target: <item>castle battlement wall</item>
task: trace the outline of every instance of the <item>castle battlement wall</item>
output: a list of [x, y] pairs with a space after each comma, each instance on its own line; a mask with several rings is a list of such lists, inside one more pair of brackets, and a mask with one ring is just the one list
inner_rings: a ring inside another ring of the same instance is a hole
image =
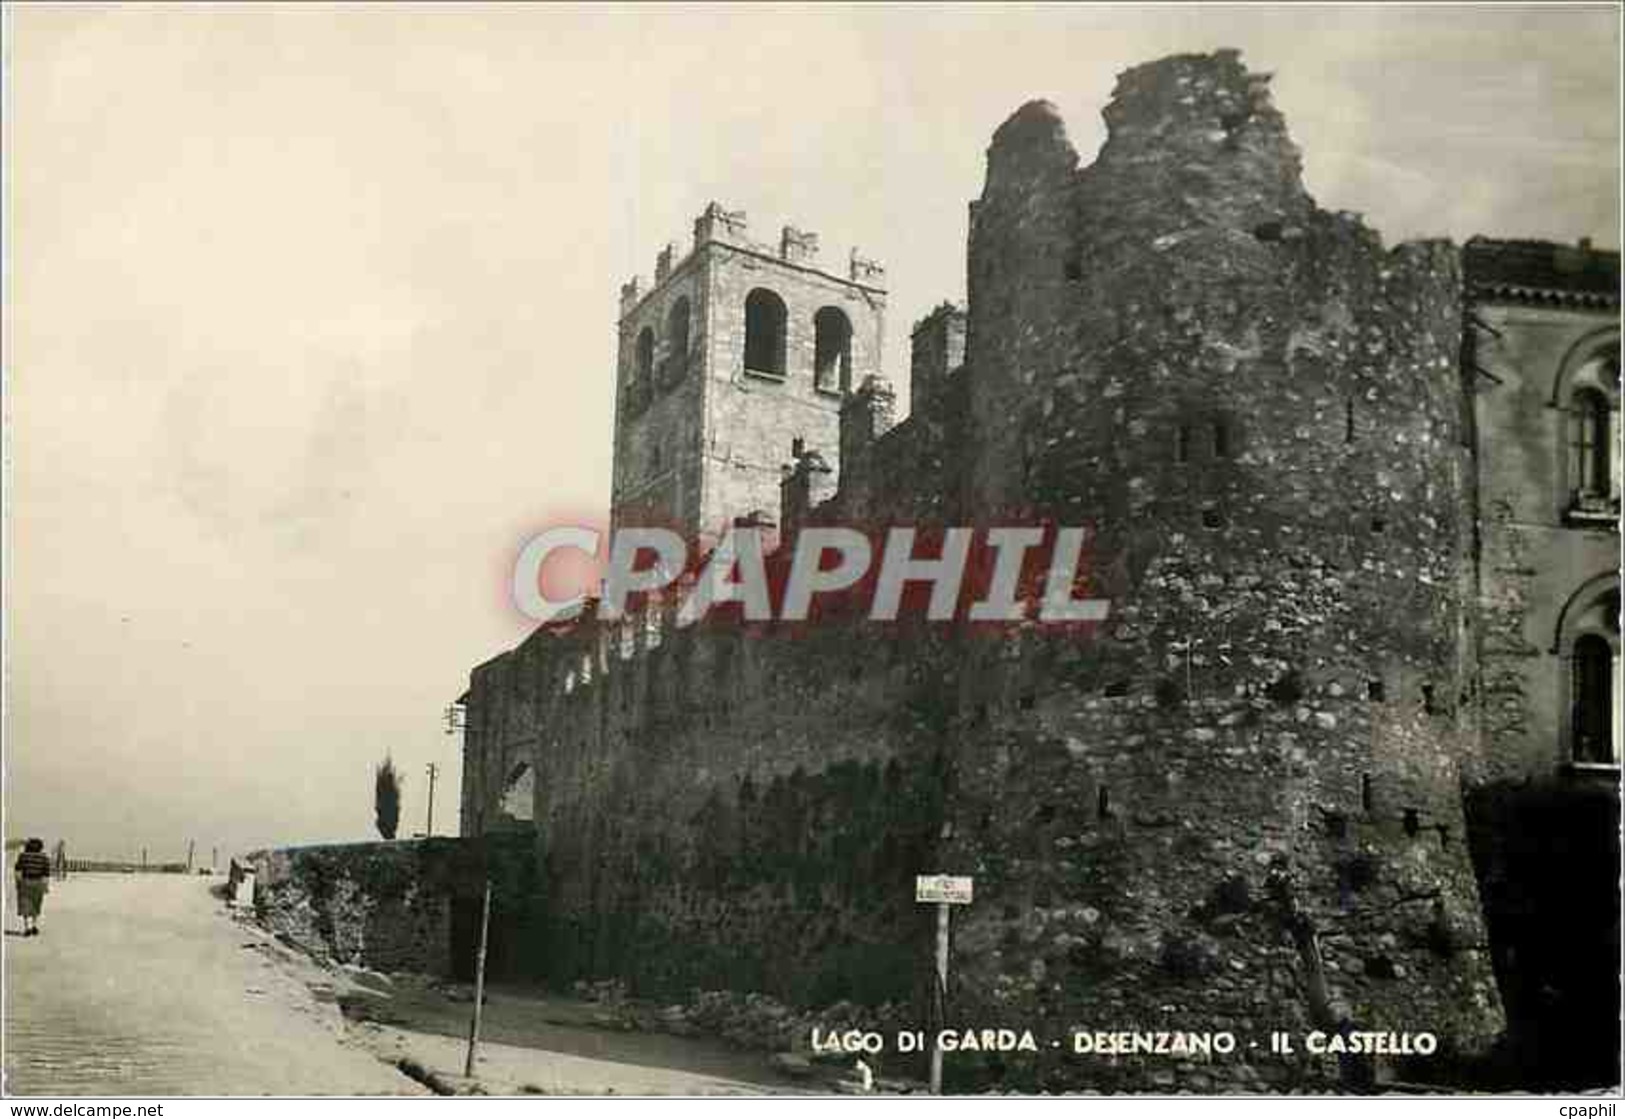
[[[993, 134], [982, 195], [971, 206], [967, 309], [940, 308], [915, 328], [914, 414], [895, 424], [877, 364], [859, 365], [806, 432], [749, 392], [795, 394], [797, 384], [739, 374], [737, 337], [706, 383], [739, 394], [706, 404], [705, 450], [748, 436], [754, 466], [773, 461], [772, 485], [705, 490], [706, 520], [784, 506], [783, 526], [1044, 522], [1091, 526], [1089, 590], [1112, 601], [1108, 620], [1080, 632], [1023, 625], [1006, 632], [832, 620], [820, 626], [599, 624], [583, 614], [476, 671], [468, 710], [475, 821], [520, 752], [536, 767], [534, 823], [549, 872], [558, 977], [622, 974], [652, 993], [723, 984], [795, 1000], [928, 1003], [930, 920], [911, 901], [914, 873], [973, 874], [977, 901], [956, 915], [954, 1018], [1068, 1035], [1073, 1028], [1236, 1030], [1432, 1030], [1452, 1053], [1481, 1053], [1503, 1024], [1463, 813], [1462, 786], [1483, 771], [1475, 433], [1461, 358], [1467, 301], [1459, 251], [1443, 242], [1385, 246], [1355, 215], [1321, 210], [1302, 187], [1300, 156], [1261, 76], [1227, 51], [1167, 58], [1124, 72], [1105, 115], [1109, 137], [1084, 166], [1052, 104], [1029, 102]], [[1325, 1087], [1372, 1071], [1323, 1059], [1097, 1063], [1043, 1056], [1005, 1058], [1002, 1074], [1045, 1087]], [[711, 306], [742, 304], [753, 279], [712, 287]], [[994, 1067], [961, 1054], [962, 1086], [988, 1083]], [[744, 236], [727, 213], [707, 211], [707, 237]], [[779, 253], [813, 252], [803, 233], [786, 231]]]

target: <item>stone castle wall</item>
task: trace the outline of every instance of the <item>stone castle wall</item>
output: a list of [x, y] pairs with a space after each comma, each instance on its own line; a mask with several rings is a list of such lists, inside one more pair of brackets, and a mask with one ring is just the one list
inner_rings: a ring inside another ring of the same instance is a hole
[[[1433, 242], [1388, 249], [1353, 216], [1320, 211], [1301, 187], [1298, 157], [1262, 79], [1223, 53], [1167, 59], [1122, 75], [1099, 158], [1084, 169], [1050, 106], [1026, 105], [994, 135], [984, 192], [972, 211], [965, 367], [937, 378], [911, 418], [864, 441], [844, 414], [839, 494], [811, 518], [867, 523], [1038, 518], [1093, 526], [1091, 589], [1113, 600], [1110, 620], [1086, 632], [779, 627], [560, 624], [474, 674], [464, 813], [518, 753], [535, 759], [537, 840], [548, 878], [548, 964], [556, 978], [621, 975], [653, 994], [715, 984], [759, 990], [800, 1003], [909, 1001], [928, 1022], [930, 916], [911, 901], [915, 873], [974, 874], [977, 902], [956, 914], [952, 1021], [1029, 1027], [1059, 1039], [1074, 1029], [1233, 1029], [1246, 1041], [1273, 1029], [1430, 1030], [1459, 1053], [1480, 1052], [1503, 1025], [1468, 847], [1460, 784], [1477, 767], [1472, 468], [1459, 379], [1463, 283], [1455, 250]], [[960, 1085], [1314, 1087], [1366, 1074], [1324, 1059], [1098, 1063], [1042, 1056], [955, 1059]]]
[[[1297, 180], [1298, 158], [1259, 78], [1224, 54], [1166, 60], [1125, 74], [1106, 116], [1111, 133], [1095, 164], [1080, 173], [1058, 118], [1043, 104], [1028, 105], [996, 134], [972, 233], [969, 367], [981, 445], [972, 483], [978, 506], [1095, 523], [1096, 585], [1114, 598], [1115, 620], [1088, 644], [1034, 632], [1014, 654], [967, 676], [988, 699], [989, 735], [1011, 745], [981, 752], [965, 783], [986, 806], [987, 831], [965, 835], [967, 857], [1023, 860], [1002, 875], [1017, 928], [1062, 927], [1067, 954], [1021, 939], [1011, 945], [1007, 1002], [1076, 1017], [1109, 990], [1113, 1017], [1157, 1018], [1159, 1005], [1196, 996], [1257, 1028], [1312, 1008], [1271, 983], [1292, 971], [1265, 936], [1209, 943], [1203, 923], [1221, 886], [1259, 897], [1283, 888], [1325, 941], [1333, 1015], [1392, 1028], [1427, 1019], [1481, 1045], [1500, 1023], [1460, 808], [1460, 779], [1475, 740], [1469, 708], [1470, 514], [1463, 482], [1471, 467], [1459, 423], [1460, 269], [1448, 245], [1419, 244], [1388, 251], [1353, 218], [1317, 211]], [[1196, 988], [1174, 997], [1155, 980], [1160, 963], [1194, 945], [1205, 962]], [[1004, 934], [991, 906], [977, 906], [967, 933], [992, 947]], [[1104, 962], [1114, 977], [1105, 988], [1054, 978]], [[1460, 950], [1434, 951], [1435, 926]]]
[[535, 975], [534, 956], [524, 947], [537, 937], [541, 899], [533, 840], [529, 835], [322, 845], [260, 851], [247, 856], [245, 863], [255, 871], [255, 912], [260, 922], [317, 957], [387, 972], [403, 971], [438, 976], [471, 977], [486, 876], [492, 880], [493, 900], [486, 973], [495, 980]]

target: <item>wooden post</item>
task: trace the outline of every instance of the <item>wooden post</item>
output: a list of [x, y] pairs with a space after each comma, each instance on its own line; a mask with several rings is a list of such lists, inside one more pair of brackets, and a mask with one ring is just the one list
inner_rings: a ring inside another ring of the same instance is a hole
[[186, 873], [191, 874], [193, 870], [195, 847], [195, 840], [189, 840], [186, 867]]
[[[936, 950], [936, 967], [941, 1003], [944, 1010], [944, 1021], [936, 1023], [939, 1037], [941, 1031], [947, 1028], [946, 1018], [949, 947], [950, 905], [946, 901], [938, 903]], [[930, 1092], [934, 1095], [941, 1095], [942, 1065], [942, 1052], [937, 1037], [933, 1036], [930, 1063]]]
[[484, 993], [484, 980], [491, 898], [491, 884], [488, 877], [485, 885], [476, 969], [474, 1002], [464, 1074], [465, 1078], [473, 1076], [480, 1028]]

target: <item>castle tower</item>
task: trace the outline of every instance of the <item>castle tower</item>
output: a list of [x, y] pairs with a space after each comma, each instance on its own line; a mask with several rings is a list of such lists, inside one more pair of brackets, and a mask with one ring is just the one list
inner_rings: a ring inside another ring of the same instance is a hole
[[776, 247], [752, 241], [743, 214], [711, 204], [695, 222], [692, 251], [680, 260], [670, 244], [658, 255], [653, 286], [645, 290], [636, 278], [621, 288], [611, 521], [673, 527], [690, 539], [715, 539], [739, 517], [778, 518], [782, 470], [796, 444], [838, 471], [840, 411], [844, 396], [881, 368], [886, 291], [882, 267], [853, 253], [839, 274], [818, 262], [818, 235], [785, 226]]
[[[1411, 243], [1389, 250], [1355, 216], [1318, 210], [1299, 180], [1299, 156], [1260, 76], [1224, 51], [1164, 59], [1123, 73], [1105, 117], [1110, 133], [1094, 164], [1082, 169], [1052, 106], [1030, 103], [996, 132], [971, 226], [969, 355], [976, 438], [972, 487], [979, 516], [1007, 510], [1093, 527], [1093, 590], [1112, 599], [1112, 617], [1093, 635], [1033, 633], [966, 674], [967, 707], [980, 721], [962, 756], [958, 865], [983, 865], [994, 850], [1054, 851], [1054, 871], [981, 895], [961, 934], [977, 943], [997, 944], [999, 907], [1039, 906], [1076, 946], [1047, 958], [1043, 984], [1029, 984], [1030, 947], [993, 966], [982, 986], [1044, 1001], [1062, 1021], [1158, 1021], [1162, 1004], [1257, 1026], [1253, 1001], [1307, 1028], [1425, 1020], [1464, 1051], [1484, 1045], [1501, 1023], [1465, 832], [1461, 782], [1477, 762], [1469, 453], [1460, 410], [1461, 270], [1448, 243]], [[1041, 798], [1038, 811], [1007, 811], [1025, 796]]]

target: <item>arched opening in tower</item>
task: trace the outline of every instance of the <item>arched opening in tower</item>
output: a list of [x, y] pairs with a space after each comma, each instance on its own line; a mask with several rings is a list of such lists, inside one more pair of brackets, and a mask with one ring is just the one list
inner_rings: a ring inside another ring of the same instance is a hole
[[762, 288], [751, 290], [747, 297], [745, 306], [746, 332], [744, 362], [746, 370], [783, 378], [786, 370], [786, 335], [787, 311], [783, 300], [773, 292]]
[[836, 307], [826, 306], [818, 311], [814, 317], [815, 341], [814, 379], [816, 389], [843, 393], [850, 390], [852, 326], [845, 313]]

